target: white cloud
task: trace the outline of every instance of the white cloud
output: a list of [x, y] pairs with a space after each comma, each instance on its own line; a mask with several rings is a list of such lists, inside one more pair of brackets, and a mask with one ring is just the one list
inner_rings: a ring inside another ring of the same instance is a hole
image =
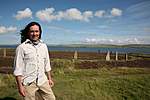
[[18, 31], [17, 30], [17, 28], [12, 26], [8, 27], [2, 26], [0, 26], [0, 34], [6, 33], [10, 33]]
[[16, 15], [14, 17], [18, 20], [20, 20], [26, 18], [32, 18], [32, 10], [31, 12], [30, 8], [26, 8], [26, 9], [22, 11], [18, 11]]
[[136, 38], [132, 38], [134, 39], [125, 39], [125, 42], [128, 42], [130, 44], [140, 44], [142, 42]]
[[[58, 21], [63, 19], [67, 20], [71, 20], [82, 21], [89, 22], [91, 18], [92, 19], [93, 17], [104, 18], [102, 17], [111, 18], [113, 15], [113, 17], [117, 16], [121, 16], [122, 14], [122, 10], [121, 10], [117, 8], [112, 8], [111, 12], [110, 10], [111, 16], [110, 14], [106, 14], [106, 11], [104, 10], [98, 10], [94, 12], [89, 10], [87, 11], [83, 11], [83, 12], [76, 8], [73, 8], [67, 9], [63, 11], [55, 11], [55, 8], [51, 7], [52, 8], [46, 8], [42, 10], [37, 11], [35, 15], [38, 19], [42, 21], [46, 21], [49, 22], [54, 20], [58, 20]], [[16, 15], [13, 16], [18, 20], [20, 20], [26, 18], [32, 18], [32, 12], [30, 8], [27, 8], [21, 11], [18, 11]]]
[[69, 20], [73, 20], [84, 21], [88, 22], [90, 20], [88, 19], [93, 17], [93, 13], [92, 11], [88, 11], [82, 12], [77, 9], [78, 8], [72, 8], [64, 10], [66, 11], [61, 11], [55, 12], [55, 9], [53, 8], [46, 8], [43, 10], [37, 11], [36, 13], [36, 17], [43, 21], [47, 21], [58, 20], [64, 19]]
[[91, 43], [97, 43], [99, 41], [97, 39], [93, 38], [86, 38], [86, 41], [84, 42]]
[[98, 10], [100, 11], [96, 11], [94, 15], [97, 17], [101, 17], [100, 18], [104, 16], [105, 12], [104, 10]]
[[61, 20], [65, 15], [63, 11], [59, 11], [57, 15], [56, 16], [57, 20]]
[[93, 12], [91, 11], [85, 11], [83, 14], [83, 20], [89, 22], [90, 20], [89, 19], [93, 17]]
[[85, 41], [86, 43], [95, 44], [114, 44], [115, 41], [111, 39], [103, 39], [91, 38], [86, 38]]
[[71, 8], [71, 9], [66, 10], [66, 12], [64, 12], [65, 18], [67, 19], [74, 20], [72, 19], [77, 20], [82, 20], [83, 18], [82, 14], [79, 10], [75, 8]]
[[122, 10], [121, 10], [117, 8], [112, 8], [111, 13], [112, 16], [121, 16], [122, 14]]
[[139, 44], [143, 42], [139, 40], [140, 39], [134, 38], [120, 39], [121, 40], [117, 39], [104, 39], [90, 38], [86, 38], [84, 42], [86, 43], [93, 44], [117, 44], [115, 45], [124, 44]]
[[54, 8], [46, 8], [43, 10], [39, 10], [41, 11], [36, 12], [36, 17], [43, 21], [49, 21], [57, 19], [55, 15], [53, 15], [55, 10]]
[[69, 9], [65, 10], [67, 11], [62, 12], [61, 16], [62, 15], [64, 15], [63, 18], [65, 19], [72, 20], [76, 20], [89, 22], [90, 20], [89, 19], [93, 17], [93, 12], [91, 11], [86, 11], [82, 12], [80, 11], [76, 8], [71, 8]]

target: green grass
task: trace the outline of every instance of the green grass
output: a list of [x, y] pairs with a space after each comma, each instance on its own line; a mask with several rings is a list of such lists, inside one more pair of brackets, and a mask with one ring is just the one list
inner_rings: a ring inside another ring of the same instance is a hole
[[[148, 100], [150, 97], [150, 84], [149, 86], [150, 78], [150, 73], [149, 75], [146, 69], [137, 68], [139, 69], [132, 68], [134, 69], [121, 68], [117, 69], [108, 69], [104, 68], [99, 70], [92, 69], [80, 70], [76, 70], [71, 72], [65, 71], [59, 75], [55, 76], [55, 85], [54, 90], [58, 99], [59, 100]], [[129, 69], [129, 73], [128, 71]]]
[[[123, 67], [125, 68], [112, 68], [106, 69], [108, 68], [94, 69], [78, 69], [54, 68], [52, 74], [53, 77], [55, 82], [55, 87], [54, 85], [53, 90], [56, 96], [57, 100], [149, 100], [150, 96], [150, 69], [142, 68], [129, 68]], [[8, 75], [0, 74], [0, 98], [4, 98], [9, 97], [14, 98], [18, 100], [20, 100], [20, 97], [17, 91], [17, 90], [14, 77], [12, 75]]]
[[20, 96], [19, 96], [15, 81], [14, 76], [9, 74], [0, 74], [0, 100], [2, 99], [3, 100], [3, 99], [6, 100], [12, 100], [16, 99], [19, 100], [20, 98]]

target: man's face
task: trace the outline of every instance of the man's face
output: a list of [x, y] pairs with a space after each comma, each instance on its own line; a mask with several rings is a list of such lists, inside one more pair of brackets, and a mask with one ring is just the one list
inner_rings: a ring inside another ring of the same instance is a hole
[[29, 39], [32, 41], [36, 41], [39, 40], [40, 34], [39, 26], [35, 25], [33, 25], [32, 27], [31, 25], [28, 35], [29, 35]]

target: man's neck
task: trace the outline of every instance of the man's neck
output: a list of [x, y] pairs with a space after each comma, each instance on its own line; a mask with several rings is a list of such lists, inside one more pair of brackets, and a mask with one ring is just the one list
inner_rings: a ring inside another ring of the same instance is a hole
[[41, 40], [30, 40], [34, 45], [38, 45], [40, 41]]

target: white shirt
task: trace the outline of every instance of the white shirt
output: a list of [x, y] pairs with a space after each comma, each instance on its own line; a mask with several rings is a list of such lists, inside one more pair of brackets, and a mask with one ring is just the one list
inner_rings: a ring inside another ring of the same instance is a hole
[[42, 42], [40, 42], [36, 45], [34, 45], [28, 38], [26, 41], [19, 45], [16, 49], [16, 54], [14, 62], [14, 75], [16, 76], [20, 75], [23, 76], [22, 79], [23, 84], [26, 85], [34, 81], [38, 82], [37, 83], [37, 85], [41, 85], [45, 82], [47, 81], [47, 77], [45, 73], [46, 72], [50, 71], [51, 69], [50, 63], [48, 50], [46, 44], [45, 44]]

